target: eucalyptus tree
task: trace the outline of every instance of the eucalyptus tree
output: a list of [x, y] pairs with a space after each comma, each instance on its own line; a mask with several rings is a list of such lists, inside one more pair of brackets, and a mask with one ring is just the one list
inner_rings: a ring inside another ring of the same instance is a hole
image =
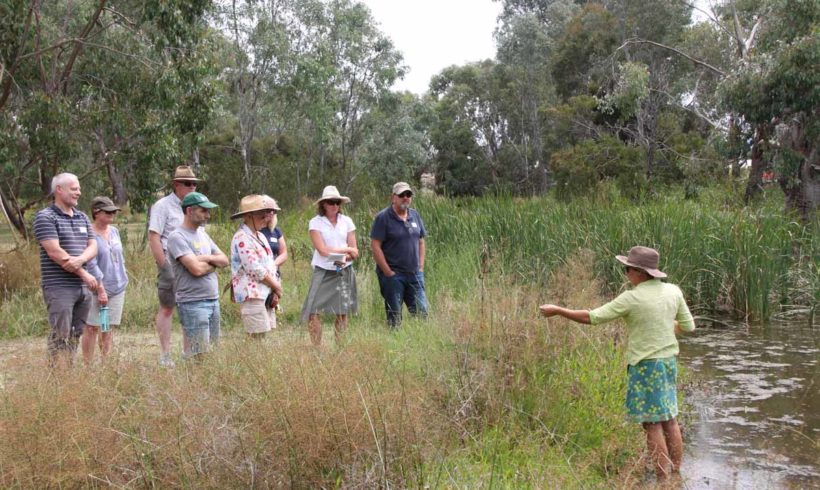
[[721, 86], [721, 92], [726, 106], [740, 113], [748, 123], [769, 129], [761, 134], [759, 128], [756, 137], [765, 135], [765, 147], [760, 150], [769, 154], [784, 193], [787, 208], [799, 211], [806, 219], [820, 207], [820, 119], [820, 72], [817, 67], [820, 63], [820, 4], [811, 0], [765, 0], [760, 3], [756, 13], [758, 36], [753, 43], [749, 43], [744, 61], [733, 69]]
[[428, 170], [427, 165], [431, 157], [431, 145], [429, 135], [429, 128], [433, 118], [432, 100], [426, 97], [420, 97], [408, 92], [390, 94], [382, 99], [377, 107], [370, 111], [359, 156], [360, 168], [367, 168], [367, 176], [376, 187], [382, 189], [397, 181], [407, 181], [416, 180], [424, 170]]
[[[316, 172], [322, 175], [331, 172], [349, 187], [368, 167], [360, 157], [359, 151], [365, 140], [369, 114], [389, 95], [389, 88], [404, 71], [400, 54], [385, 35], [379, 31], [368, 9], [362, 4], [345, 0], [293, 0], [263, 1], [248, 0], [221, 3], [216, 20], [218, 26], [231, 40], [233, 51], [223, 77], [232, 90], [234, 103], [229, 110], [238, 123], [238, 137], [246, 186], [253, 167], [253, 144], [260, 137], [286, 137], [303, 150], [294, 156], [296, 186], [307, 193]], [[263, 172], [267, 160], [259, 163]]]
[[242, 1], [220, 2], [214, 19], [217, 26], [230, 41], [229, 60], [222, 75], [231, 90], [234, 102], [231, 113], [237, 120], [239, 147], [243, 164], [242, 174], [245, 187], [250, 185], [253, 162], [253, 143], [259, 131], [263, 134], [270, 134], [281, 130], [281, 121], [288, 118], [278, 102], [284, 88], [291, 84], [295, 66], [295, 58], [300, 54], [294, 40], [303, 26], [300, 11], [304, 6], [315, 2], [296, 0], [287, 1], [275, 0], [246, 0]]
[[493, 187], [497, 187], [510, 183], [504, 179], [508, 128], [509, 123], [504, 114], [503, 92], [507, 84], [504, 67], [491, 60], [445, 68], [430, 81], [430, 95], [435, 99], [435, 116], [430, 131], [430, 138], [435, 151], [434, 159], [439, 183], [449, 195], [479, 195]]
[[156, 174], [163, 164], [179, 161], [185, 148], [195, 148], [197, 136], [208, 119], [209, 90], [203, 84], [205, 67], [196, 48], [205, 30], [201, 17], [210, 4], [209, 0], [147, 1], [88, 0], [71, 2], [16, 1], [5, 4], [0, 61], [0, 138], [4, 143], [1, 149], [3, 162], [0, 198], [10, 222], [24, 235], [27, 231], [23, 213], [49, 196], [51, 176], [66, 169], [77, 173], [83, 179], [105, 169], [119, 199], [125, 199], [121, 163], [129, 161], [137, 196], [147, 196], [158, 180]]
[[390, 88], [396, 79], [403, 76], [405, 68], [402, 64], [403, 57], [387, 36], [380, 31], [366, 6], [346, 0], [333, 0], [328, 3], [327, 18], [329, 27], [323, 47], [332, 63], [328, 82], [334, 93], [333, 105], [335, 110], [333, 140], [344, 180], [345, 188], [349, 188], [360, 174], [368, 169], [359, 158], [359, 151], [364, 141], [369, 113], [377, 108], [381, 101], [390, 95]]
[[548, 159], [543, 142], [543, 109], [555, 102], [554, 89], [549, 70], [549, 58], [552, 48], [552, 43], [548, 33], [535, 16], [525, 14], [513, 17], [503, 24], [496, 33], [497, 47], [497, 59], [505, 68], [509, 82], [505, 90], [507, 102], [505, 106], [505, 116], [509, 123], [509, 133], [510, 147], [518, 157], [519, 187], [545, 193], [550, 183], [550, 178], [547, 163]]

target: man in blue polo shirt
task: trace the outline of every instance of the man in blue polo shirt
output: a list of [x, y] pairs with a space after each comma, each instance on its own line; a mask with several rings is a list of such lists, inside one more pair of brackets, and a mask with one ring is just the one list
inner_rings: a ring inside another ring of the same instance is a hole
[[384, 299], [388, 324], [392, 328], [398, 327], [402, 319], [402, 303], [406, 304], [411, 315], [427, 316], [428, 308], [424, 279], [425, 243], [426, 230], [417, 211], [410, 208], [413, 195], [411, 187], [406, 182], [398, 182], [392, 187], [391, 205], [377, 213], [371, 231], [371, 248], [376, 262], [381, 294]]
[[37, 213], [34, 222], [34, 233], [40, 245], [41, 280], [51, 331], [47, 343], [51, 366], [55, 366], [58, 360], [66, 365], [71, 365], [91, 304], [91, 291], [97, 291], [97, 281], [86, 269], [86, 263], [96, 256], [97, 248], [88, 216], [76, 208], [80, 194], [80, 184], [76, 175], [62, 172], [52, 179], [53, 204]]

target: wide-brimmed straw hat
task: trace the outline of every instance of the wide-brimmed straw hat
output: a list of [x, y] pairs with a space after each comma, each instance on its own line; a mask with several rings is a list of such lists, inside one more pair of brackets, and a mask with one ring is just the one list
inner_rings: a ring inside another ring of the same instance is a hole
[[272, 206], [272, 210], [273, 209], [277, 211], [281, 211], [281, 209], [278, 205], [277, 201], [273, 198], [267, 195], [262, 195], [263, 200], [265, 201], [266, 205]]
[[203, 182], [203, 180], [197, 178], [194, 173], [191, 167], [186, 165], [176, 167], [171, 181]]
[[659, 253], [654, 249], [642, 246], [635, 246], [630, 249], [627, 256], [617, 255], [616, 259], [625, 265], [643, 270], [653, 277], [658, 278], [664, 278], [668, 275], [658, 269], [659, 263]]
[[273, 200], [267, 196], [259, 195], [249, 195], [242, 198], [240, 202], [240, 210], [231, 216], [231, 220], [256, 211], [277, 211], [278, 209]]
[[329, 200], [339, 200], [343, 203], [348, 203], [351, 201], [348, 197], [340, 195], [340, 194], [336, 186], [329, 185], [324, 188], [322, 195], [314, 204], [318, 204], [322, 201]]

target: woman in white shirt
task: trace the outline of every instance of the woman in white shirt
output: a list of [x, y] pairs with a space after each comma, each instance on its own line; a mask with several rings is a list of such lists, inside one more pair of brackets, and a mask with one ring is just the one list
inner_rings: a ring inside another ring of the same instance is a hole
[[349, 198], [341, 195], [335, 186], [326, 186], [323, 191], [322, 197], [316, 201], [317, 215], [309, 221], [309, 233], [314, 249], [311, 265], [314, 269], [309, 291], [302, 310], [302, 321], [307, 321], [312, 344], [321, 345], [322, 332], [320, 314], [325, 313], [335, 314], [335, 332], [337, 343], [346, 328], [349, 314], [354, 314], [358, 312], [356, 280], [352, 262], [359, 257], [355, 233], [355, 226], [350, 218], [341, 213], [341, 205], [350, 202]]

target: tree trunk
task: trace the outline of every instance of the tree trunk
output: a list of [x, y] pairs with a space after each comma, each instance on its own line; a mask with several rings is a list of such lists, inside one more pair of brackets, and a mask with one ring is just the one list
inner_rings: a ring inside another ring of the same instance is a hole
[[25, 224], [24, 218], [15, 196], [6, 195], [8, 194], [0, 186], [0, 204], [3, 213], [10, 224], [21, 236], [28, 240], [29, 236]]
[[127, 202], [127, 192], [124, 185], [122, 173], [118, 172], [111, 158], [107, 158], [106, 164], [108, 176], [112, 189], [112, 199], [117, 206], [124, 206]]
[[[730, 115], [729, 123], [728, 140], [730, 147], [735, 150], [742, 147], [743, 144], [740, 136], [741, 132], [737, 122], [737, 118], [734, 114]], [[738, 151], [731, 160], [730, 174], [733, 179], [739, 178], [741, 170], [742, 163], [744, 159], [743, 153]]]
[[796, 154], [803, 157], [794, 175], [783, 175], [779, 177], [779, 183], [784, 192], [786, 209], [797, 211], [804, 222], [808, 222], [820, 206], [820, 155], [816, 146], [805, 136], [805, 123], [796, 117], [781, 134], [780, 143]]
[[749, 204], [753, 198], [759, 194], [762, 189], [762, 176], [768, 162], [763, 158], [765, 145], [769, 132], [765, 124], [759, 124], [756, 128], [750, 156], [751, 162], [751, 166], [744, 196], [744, 203]]

